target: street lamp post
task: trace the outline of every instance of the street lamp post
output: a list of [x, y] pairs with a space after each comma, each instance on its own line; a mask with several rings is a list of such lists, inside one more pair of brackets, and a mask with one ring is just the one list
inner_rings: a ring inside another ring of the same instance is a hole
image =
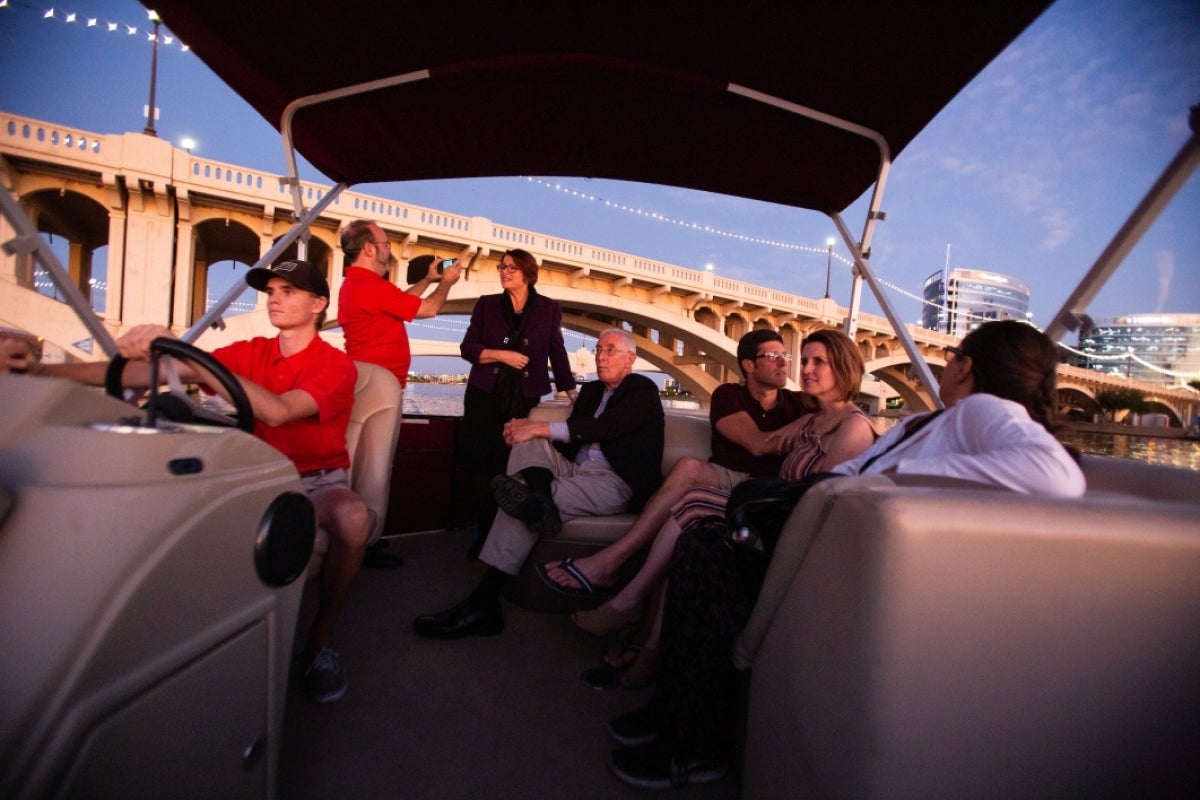
[[834, 238], [830, 237], [826, 239], [827, 249], [827, 276], [824, 297], [827, 299], [831, 297], [830, 292], [831, 270], [833, 246], [834, 246], [835, 242]]
[[149, 91], [149, 103], [147, 113], [147, 123], [143, 133], [152, 136], [156, 136], [155, 124], [156, 80], [159, 31], [161, 21], [156, 12], [150, 10], [149, 15], [154, 24], [154, 29], [152, 49], [152, 61]]

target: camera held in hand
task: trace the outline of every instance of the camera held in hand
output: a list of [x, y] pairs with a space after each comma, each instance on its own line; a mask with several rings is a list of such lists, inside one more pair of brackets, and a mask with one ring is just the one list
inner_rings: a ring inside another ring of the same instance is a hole
[[[432, 255], [421, 255], [409, 260], [407, 270], [407, 281], [409, 285], [415, 284], [427, 276], [430, 264], [436, 257]], [[456, 263], [457, 259], [450, 258], [438, 260], [436, 270], [438, 275], [443, 274], [446, 268]]]

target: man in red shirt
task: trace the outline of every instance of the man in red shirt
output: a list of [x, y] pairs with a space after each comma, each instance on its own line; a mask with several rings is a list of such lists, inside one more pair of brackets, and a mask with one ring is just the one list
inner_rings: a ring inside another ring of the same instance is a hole
[[[329, 302], [329, 286], [320, 271], [306, 261], [283, 261], [269, 268], [253, 268], [246, 276], [247, 283], [266, 294], [269, 318], [279, 335], [236, 342], [213, 351], [212, 356], [234, 374], [250, 401], [254, 416], [254, 434], [292, 460], [315, 509], [317, 522], [330, 535], [330, 546], [322, 564], [319, 605], [301, 657], [305, 688], [315, 702], [333, 702], [343, 697], [349, 684], [338, 654], [330, 646], [335, 625], [361, 565], [371, 527], [367, 506], [349, 487], [347, 469], [351, 466], [345, 439], [353, 401], [357, 371], [351, 358], [318, 336]], [[160, 325], [139, 325], [117, 340], [118, 352], [129, 360], [122, 375], [123, 386], [144, 387], [149, 383], [148, 363], [151, 342], [160, 336], [174, 337], [170, 330]], [[103, 362], [38, 365], [31, 371], [103, 386], [107, 363]], [[178, 374], [184, 382], [205, 382], [208, 374], [181, 362]]]
[[[343, 330], [347, 354], [353, 359], [376, 364], [390, 370], [405, 387], [411, 359], [405, 322], [434, 317], [445, 302], [450, 288], [461, 276], [462, 266], [458, 261], [439, 274], [435, 262], [431, 262], [427, 274], [405, 292], [386, 278], [390, 264], [390, 242], [380, 227], [371, 220], [355, 220], [345, 226], [340, 235], [341, 246], [349, 262], [339, 294], [338, 320]], [[437, 287], [426, 297], [421, 297], [432, 283]]]

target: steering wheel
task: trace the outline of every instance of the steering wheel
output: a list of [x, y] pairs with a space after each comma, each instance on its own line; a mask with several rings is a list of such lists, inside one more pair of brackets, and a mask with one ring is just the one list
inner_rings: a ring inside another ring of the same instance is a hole
[[[150, 369], [153, 376], [146, 405], [147, 425], [153, 428], [159, 415], [177, 422], [196, 422], [236, 428], [252, 434], [254, 419], [250, 401], [242, 386], [228, 369], [208, 353], [180, 340], [160, 336], [152, 341], [150, 347]], [[171, 356], [190, 361], [207, 370], [228, 394], [235, 408], [235, 414], [231, 416], [203, 407], [190, 398], [179, 386], [174, 385], [167, 394], [160, 393], [158, 384], [159, 362], [163, 355]], [[109, 363], [105, 378], [105, 390], [110, 395], [123, 400], [122, 373], [128, 359], [116, 354]]]

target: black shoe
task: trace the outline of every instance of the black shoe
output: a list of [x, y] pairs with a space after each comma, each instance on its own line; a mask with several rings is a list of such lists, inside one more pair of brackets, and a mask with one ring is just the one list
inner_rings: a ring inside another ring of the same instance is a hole
[[620, 780], [634, 787], [645, 789], [667, 789], [717, 781], [728, 773], [728, 766], [717, 761], [677, 758], [659, 740], [642, 746], [613, 751], [610, 763], [611, 769]]
[[559, 512], [552, 499], [538, 492], [533, 491], [527, 486], [511, 476], [498, 474], [491, 482], [492, 493], [500, 509], [514, 518], [524, 522], [536, 535], [544, 537], [552, 537], [561, 532], [562, 522]]
[[427, 638], [449, 640], [472, 635], [487, 636], [500, 634], [505, 628], [499, 601], [495, 599], [482, 601], [470, 596], [467, 600], [445, 611], [417, 617], [412, 627], [417, 635]]
[[661, 726], [652, 702], [638, 709], [615, 718], [607, 725], [610, 736], [619, 744], [626, 747], [635, 747], [655, 741], [659, 736]]

